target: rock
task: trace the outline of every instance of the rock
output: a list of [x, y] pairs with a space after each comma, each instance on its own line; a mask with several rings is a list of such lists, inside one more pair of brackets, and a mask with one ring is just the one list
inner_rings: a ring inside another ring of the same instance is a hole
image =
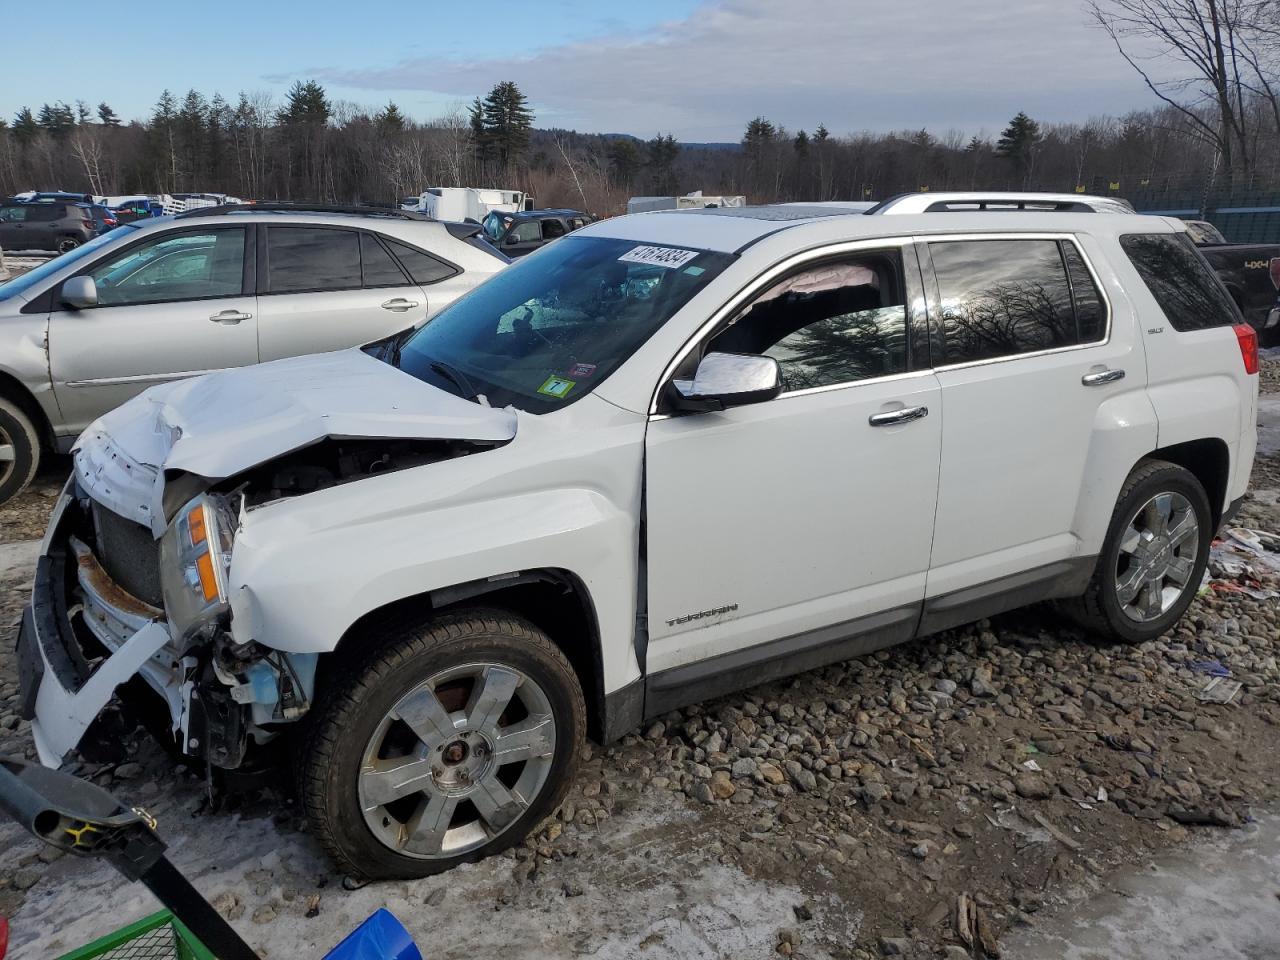
[[1113, 670], [1114, 675], [1120, 679], [1130, 683], [1140, 683], [1145, 681], [1146, 677], [1144, 673], [1133, 666], [1127, 665], [1120, 665]]
[[663, 722], [659, 721], [651, 725], [645, 733], [645, 738], [649, 740], [656, 740], [661, 739], [665, 734], [666, 730], [666, 726]]
[[244, 913], [245, 908], [237, 896], [230, 891], [224, 891], [213, 899], [212, 906], [226, 919], [232, 921], [239, 919]]
[[270, 923], [276, 919], [277, 915], [274, 905], [270, 902], [257, 907], [251, 916], [251, 920], [255, 923], [260, 924]]
[[906, 938], [901, 938], [879, 937], [879, 946], [881, 953], [885, 956], [902, 956], [907, 954], [911, 947], [911, 941]]
[[737, 789], [727, 775], [722, 775], [718, 773], [712, 780], [710, 784], [710, 790], [715, 798], [721, 800], [727, 800], [734, 796]]
[[786, 778], [781, 769], [772, 763], [768, 762], [764, 762], [758, 765], [758, 771], [766, 783], [776, 785], [784, 783]]
[[737, 760], [732, 764], [731, 771], [732, 776], [736, 778], [750, 778], [757, 770], [757, 765], [755, 761], [748, 757], [744, 757]]
[[887, 787], [882, 783], [878, 781], [870, 781], [863, 787], [862, 794], [864, 800], [869, 806], [874, 805], [885, 799], [889, 792]]
[[1017, 794], [1023, 798], [1041, 800], [1050, 798], [1053, 794], [1053, 789], [1047, 780], [1039, 774], [1026, 772], [1019, 773], [1015, 779], [1015, 789]]
[[143, 769], [141, 764], [137, 762], [127, 762], [121, 764], [114, 769], [114, 776], [119, 779], [131, 779], [135, 778], [141, 774]]
[[953, 695], [957, 692], [958, 686], [956, 682], [950, 679], [942, 678], [935, 681], [934, 687], [936, 691], [944, 695], [949, 696]]
[[689, 795], [694, 799], [707, 804], [712, 804], [716, 801], [710, 785], [706, 780], [700, 780], [694, 784], [690, 791]]
[[35, 870], [23, 868], [17, 871], [13, 876], [13, 886], [20, 891], [26, 891], [35, 885], [41, 878], [41, 874]]
[[926, 841], [913, 846], [911, 849], [912, 854], [918, 859], [924, 860], [929, 857], [931, 850], [930, 844]]
[[793, 906], [793, 912], [799, 921], [806, 922], [812, 919], [813, 915], [810, 903], [806, 902]]
[[792, 778], [798, 789], [803, 792], [814, 792], [817, 788], [817, 781], [815, 775], [810, 771], [802, 768], [797, 770]]
[[37, 854], [38, 859], [45, 864], [51, 863], [59, 859], [65, 855], [65, 851], [59, 848], [51, 846], [46, 844], [41, 847]]
[[585, 892], [583, 884], [577, 880], [568, 880], [562, 884], [562, 889], [563, 893], [566, 898], [572, 898], [582, 896]]
[[438, 907], [445, 899], [447, 892], [447, 887], [441, 886], [428, 894], [424, 899], [424, 904], [431, 907]]

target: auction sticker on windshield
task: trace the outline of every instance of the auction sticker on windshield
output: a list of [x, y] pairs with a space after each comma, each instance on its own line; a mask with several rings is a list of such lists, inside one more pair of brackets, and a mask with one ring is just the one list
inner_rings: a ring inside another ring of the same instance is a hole
[[670, 269], [681, 267], [699, 255], [700, 251], [645, 245], [635, 247], [619, 257], [619, 261], [630, 262], [663, 267]]
[[576, 381], [552, 375], [538, 388], [538, 393], [550, 396], [562, 400], [576, 384]]

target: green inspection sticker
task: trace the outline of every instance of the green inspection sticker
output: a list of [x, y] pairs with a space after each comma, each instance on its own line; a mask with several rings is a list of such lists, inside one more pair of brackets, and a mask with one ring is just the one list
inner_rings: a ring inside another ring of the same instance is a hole
[[552, 375], [538, 388], [538, 393], [550, 396], [559, 399], [563, 399], [577, 383], [575, 381]]

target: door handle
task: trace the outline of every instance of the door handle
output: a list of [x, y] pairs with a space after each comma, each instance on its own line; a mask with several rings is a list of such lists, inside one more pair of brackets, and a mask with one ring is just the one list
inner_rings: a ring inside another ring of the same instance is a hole
[[210, 316], [209, 320], [220, 323], [230, 325], [234, 325], [239, 323], [244, 320], [251, 319], [252, 313], [238, 311], [234, 309], [226, 309]]
[[419, 302], [397, 297], [381, 303], [381, 308], [397, 312], [404, 312], [408, 310], [419, 306]]
[[882, 413], [874, 414], [869, 417], [869, 424], [874, 427], [890, 426], [908, 423], [928, 416], [928, 407], [922, 405]]
[[1083, 375], [1081, 381], [1084, 386], [1095, 386], [1118, 381], [1125, 377], [1125, 371], [1122, 369], [1110, 369], [1102, 371]]

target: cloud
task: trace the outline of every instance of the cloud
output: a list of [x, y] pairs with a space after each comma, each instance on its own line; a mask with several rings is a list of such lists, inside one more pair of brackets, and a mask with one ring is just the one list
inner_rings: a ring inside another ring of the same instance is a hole
[[687, 18], [630, 36], [617, 32], [545, 48], [526, 55], [464, 60], [433, 57], [408, 60], [387, 68], [317, 70], [315, 75], [326, 83], [365, 90], [425, 92], [442, 99], [469, 99], [499, 80], [515, 80], [537, 109], [539, 124], [568, 126], [593, 132], [672, 133], [684, 140], [737, 140], [748, 119], [761, 114], [794, 129], [823, 123], [834, 132], [915, 128], [976, 130], [999, 128], [1019, 109], [1045, 121], [1081, 120], [1150, 104], [1150, 97], [1104, 35], [1087, 24], [1083, 8], [1066, 0], [898, 0], [723, 0], [705, 3]]

